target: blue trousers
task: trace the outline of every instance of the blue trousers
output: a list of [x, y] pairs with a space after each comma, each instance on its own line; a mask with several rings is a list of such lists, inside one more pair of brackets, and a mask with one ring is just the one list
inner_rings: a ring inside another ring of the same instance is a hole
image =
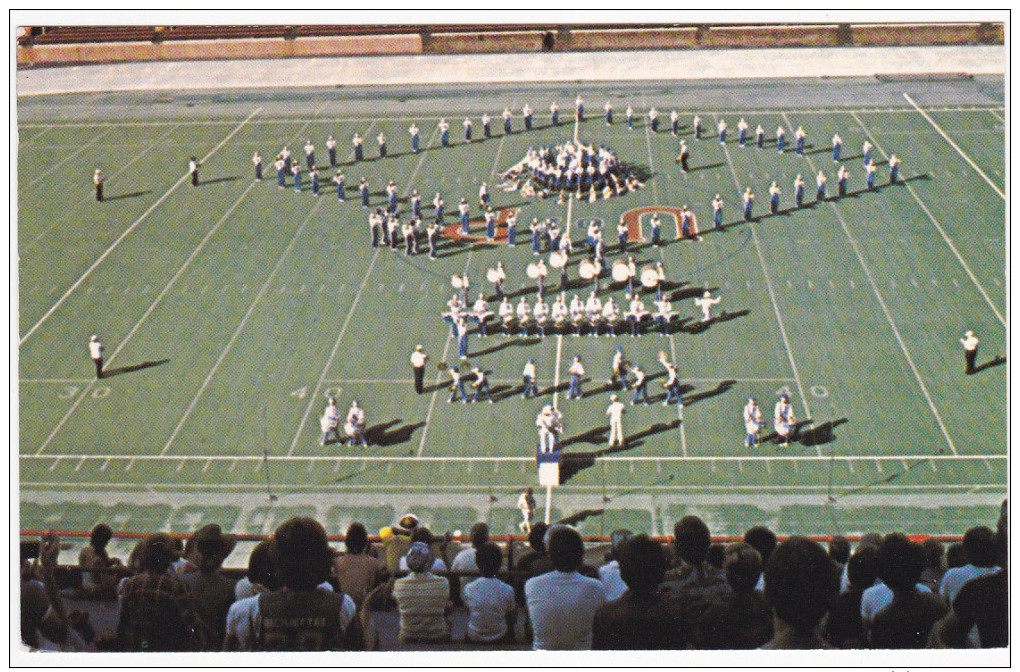
[[475, 393], [473, 397], [472, 401], [478, 401], [481, 394], [484, 393], [485, 396], [491, 403], [492, 399], [488, 382], [484, 381], [475, 389]]
[[804, 138], [798, 138], [796, 142], [796, 153], [799, 155], [803, 155], [804, 142]]
[[651, 234], [651, 243], [654, 245], [660, 245], [660, 237], [661, 227], [653, 227]]
[[331, 168], [336, 165], [336, 152], [335, 148], [333, 148], [328, 150], [330, 161]]
[[605, 121], [607, 125], [611, 125], [613, 122], [613, 114], [611, 110], [610, 110], [606, 112], [605, 117]]
[[533, 116], [529, 115], [524, 117], [525, 129], [530, 131], [531, 129], [532, 131], [532, 117]]
[[552, 113], [551, 118], [551, 122], [554, 126], [558, 126], [559, 124], [559, 115], [558, 111]]
[[386, 145], [387, 144], [383, 143], [379, 145], [379, 151], [380, 157], [385, 158], [387, 155], [387, 150]]
[[256, 164], [255, 167], [255, 176], [257, 180], [261, 180], [263, 179], [262, 170], [262, 165], [260, 164]]
[[726, 130], [723, 130], [719, 132], [719, 140], [721, 144], [724, 144], [726, 140]]
[[455, 401], [459, 394], [459, 396], [463, 402], [466, 402], [467, 396], [463, 386], [464, 385], [463, 380], [459, 380], [455, 386], [452, 386], [453, 390], [449, 398], [449, 402]]
[[441, 144], [444, 146], [449, 146], [449, 132], [447, 131], [443, 131], [441, 137]]
[[359, 161], [363, 160], [363, 149], [361, 145], [357, 145], [354, 150], [355, 156], [355, 161]]
[[369, 204], [369, 192], [366, 188], [360, 191], [361, 195], [362, 205], [367, 208]]
[[785, 146], [785, 135], [777, 136], [777, 148], [779, 153], [783, 153]]
[[301, 175], [299, 172], [295, 174], [294, 187], [295, 191], [301, 192]]
[[469, 232], [468, 215], [461, 215], [460, 219], [461, 225], [461, 229], [463, 234], [468, 234]]
[[522, 397], [526, 398], [537, 395], [537, 389], [534, 382], [533, 378], [530, 376], [524, 376], [523, 379], [524, 390], [522, 394]]
[[339, 183], [337, 187], [337, 195], [338, 201], [345, 201], [345, 187], [343, 183]]
[[747, 203], [744, 207], [744, 217], [745, 221], [752, 219], [752, 207], [751, 203]]
[[472, 131], [470, 126], [466, 127], [465, 128], [465, 141], [471, 141], [472, 137]]
[[804, 192], [804, 188], [798, 188], [795, 193], [795, 197], [797, 206], [799, 207], [803, 204]]
[[779, 204], [779, 200], [777, 196], [775, 196], [770, 199], [770, 206], [772, 214], [778, 213]]
[[467, 358], [467, 334], [466, 329], [463, 333], [459, 334], [458, 339], [458, 356], [461, 358]]
[[282, 169], [277, 171], [277, 182], [279, 187], [285, 187], [285, 173]]
[[890, 168], [890, 183], [894, 183], [897, 182], [898, 176], [898, 166]]
[[566, 397], [568, 399], [577, 398], [581, 398], [582, 394], [580, 387], [581, 383], [580, 380], [580, 376], [575, 375], [571, 375], [569, 387]]
[[657, 132], [658, 126], [658, 118], [655, 118], [650, 121], [651, 132], [652, 131], [653, 133]]
[[841, 149], [841, 145], [833, 145], [833, 161], [838, 162], [840, 158]]
[[628, 114], [627, 119], [627, 126], [629, 129], [633, 129], [633, 116]]
[[649, 400], [647, 394], [647, 383], [643, 383], [634, 388], [634, 393], [632, 403], [636, 404], [639, 400], [639, 398], [643, 399], [645, 404], [649, 404]]
[[314, 153], [306, 154], [306, 164], [309, 171], [315, 166], [314, 157]]
[[674, 383], [667, 387], [667, 393], [665, 398], [664, 403], [668, 404], [671, 399], [677, 402], [682, 404], [682, 401], [680, 397], [679, 384], [678, 382], [674, 382]]
[[495, 239], [495, 219], [489, 219], [486, 230], [487, 234], [487, 238], [491, 239]]
[[714, 216], [714, 221], [716, 228], [721, 227], [723, 218], [723, 213], [721, 209], [715, 211]]
[[742, 131], [739, 131], [738, 142], [739, 146], [744, 146], [745, 144], [746, 135], [744, 131], [740, 130]]
[[507, 231], [507, 241], [508, 245], [513, 246], [515, 245], [516, 226], [508, 226]]
[[504, 123], [504, 133], [508, 135], [509, 134], [511, 134], [512, 130], [511, 122], [507, 119]]
[[413, 152], [419, 152], [419, 146], [420, 140], [419, 135], [416, 134], [411, 136], [411, 140], [412, 148]]

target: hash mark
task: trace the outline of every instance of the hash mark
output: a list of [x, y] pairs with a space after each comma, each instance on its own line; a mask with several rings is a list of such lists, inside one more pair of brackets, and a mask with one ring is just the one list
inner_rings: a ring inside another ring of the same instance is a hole
[[231, 462], [230, 468], [229, 466], [228, 471], [228, 473], [232, 473], [234, 470], [236, 466], [238, 461], [236, 459]]
[[807, 282], [808, 288], [813, 290], [814, 288], [814, 286], [811, 280], [807, 280]]
[[83, 464], [86, 458], [85, 457], [81, 457], [77, 463], [74, 469], [75, 472], [78, 472]]
[[959, 287], [960, 286], [958, 281], [955, 277], [951, 279], [953, 285], [957, 287]]
[[202, 473], [206, 473], [211, 465], [212, 461], [211, 459], [208, 459], [205, 463], [202, 469]]
[[849, 281], [850, 286], [852, 289], [856, 289], [856, 285], [852, 278]]
[[54, 471], [58, 463], [60, 462], [61, 458], [56, 458], [51, 465], [48, 470], [51, 472]]
[[[99, 469], [100, 473], [106, 470], [110, 461], [110, 458], [106, 458], [102, 464]], [[986, 462], [987, 464], [987, 459]]]
[[131, 458], [126, 464], [124, 469], [125, 473], [131, 470], [135, 462], [135, 458]]
[[176, 471], [176, 473], [180, 473], [185, 465], [186, 463], [186, 459], [182, 459], [178, 465]]

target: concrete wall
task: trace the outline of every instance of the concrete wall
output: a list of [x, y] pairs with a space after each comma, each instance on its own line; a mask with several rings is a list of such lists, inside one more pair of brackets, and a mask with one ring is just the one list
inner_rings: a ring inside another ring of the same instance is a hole
[[701, 32], [699, 42], [700, 46], [733, 48], [738, 47], [781, 47], [808, 46], [812, 47], [835, 46], [839, 44], [838, 33], [839, 29], [838, 25], [822, 25], [818, 26], [756, 26], [712, 27]]
[[423, 50], [428, 53], [468, 53], [491, 52], [505, 53], [510, 52], [534, 52], [543, 50], [542, 41], [546, 31], [515, 31], [511, 32], [489, 32], [437, 33], [429, 36]]
[[852, 43], [860, 46], [895, 45], [909, 45], [916, 46], [944, 44], [960, 44], [977, 43], [981, 41], [982, 32], [980, 28], [981, 24], [892, 24], [854, 25], [850, 26]]
[[608, 29], [572, 30], [564, 36], [562, 42], [557, 41], [556, 49], [580, 50], [647, 49], [693, 48], [697, 46], [697, 27], [681, 28], [619, 29]]

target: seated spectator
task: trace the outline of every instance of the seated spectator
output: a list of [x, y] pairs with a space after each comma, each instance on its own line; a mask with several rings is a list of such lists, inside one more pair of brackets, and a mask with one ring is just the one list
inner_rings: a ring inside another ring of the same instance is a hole
[[828, 545], [828, 555], [833, 561], [838, 564], [841, 570], [845, 567], [849, 559], [851, 551], [850, 541], [845, 536], [839, 535], [835, 535], [830, 538]]
[[192, 559], [198, 570], [182, 575], [182, 580], [190, 588], [194, 605], [199, 622], [205, 629], [205, 639], [208, 646], [219, 651], [223, 644], [227, 613], [235, 599], [235, 580], [224, 575], [220, 570], [223, 563], [233, 550], [236, 544], [236, 536], [228, 534], [224, 534], [218, 524], [209, 524], [196, 531], [192, 536], [194, 550]]
[[598, 568], [599, 578], [605, 590], [607, 602], [615, 600], [622, 596], [627, 589], [627, 584], [623, 581], [620, 571], [619, 563], [616, 554], [619, 547], [625, 540], [634, 535], [628, 530], [616, 530], [610, 534], [611, 549], [607, 557], [607, 563]]
[[121, 650], [131, 652], [202, 650], [206, 645], [199, 627], [190, 590], [180, 577], [169, 571], [176, 557], [173, 540], [165, 532], [147, 536], [140, 547], [137, 559], [141, 572], [125, 580], [122, 586], [117, 634]]
[[[437, 541], [428, 528], [418, 526], [411, 535], [411, 543], [420, 542], [426, 544], [432, 553], [434, 559], [430, 571], [435, 572], [448, 570], [447, 565], [437, 551]], [[406, 556], [400, 558], [398, 567], [400, 571], [406, 572], [409, 571]], [[445, 546], [445, 543], [439, 541], [439, 545]]]
[[399, 571], [400, 560], [406, 553], [411, 543], [411, 534], [418, 525], [418, 518], [412, 514], [408, 513], [401, 518], [397, 525], [382, 528], [379, 533], [383, 549], [383, 556], [387, 569], [392, 573]]
[[360, 622], [356, 617], [356, 608], [351, 597], [318, 587], [330, 574], [334, 555], [322, 526], [312, 518], [296, 517], [285, 521], [274, 533], [271, 543], [274, 571], [283, 587], [235, 602], [230, 608], [226, 620], [225, 650], [258, 651], [313, 651], [358, 650], [364, 648]]
[[475, 553], [474, 558], [481, 576], [463, 587], [464, 601], [469, 613], [466, 637], [469, 641], [483, 643], [502, 641], [511, 644], [514, 639], [514, 631], [517, 615], [517, 607], [513, 590], [510, 586], [495, 577], [502, 564], [502, 552], [497, 544], [487, 541], [473, 549]]
[[918, 582], [924, 567], [924, 554], [920, 545], [900, 533], [892, 533], [884, 538], [878, 552], [879, 575], [885, 585], [891, 589], [893, 596], [889, 604], [875, 615], [871, 622], [870, 637], [872, 647], [887, 649], [916, 649], [925, 647], [932, 626], [945, 614], [946, 608], [939, 598], [928, 591], [919, 591]]
[[706, 559], [709, 565], [718, 570], [722, 571], [724, 565], [726, 550], [726, 545], [722, 543], [712, 543], [709, 549]]
[[[877, 549], [881, 542], [882, 536], [874, 532], [864, 533], [856, 545], [856, 551], [866, 546], [870, 546]], [[849, 579], [846, 565], [844, 565], [841, 576], [840, 585], [840, 592], [846, 592], [849, 588]]]
[[234, 597], [236, 601], [274, 590], [279, 587], [275, 579], [271, 553], [272, 545], [270, 540], [262, 540], [252, 551], [249, 557], [247, 575], [238, 580], [234, 589]]
[[[39, 649], [45, 639], [58, 644], [66, 640], [69, 633], [68, 622], [60, 592], [57, 586], [54, 574], [59, 552], [59, 537], [48, 533], [40, 542], [21, 542], [20, 616], [21, 642], [32, 649]], [[35, 558], [39, 558], [40, 580], [36, 578]]]
[[[774, 532], [765, 526], [756, 526], [747, 530], [744, 535], [743, 541], [751, 545], [760, 554], [762, 566], [763, 568], [777, 545], [777, 538]], [[764, 581], [762, 576], [756, 584], [756, 588], [760, 593], [764, 588]]]
[[614, 552], [620, 565], [620, 575], [627, 588], [621, 597], [605, 604], [596, 611], [593, 623], [592, 648], [602, 650], [669, 650], [685, 648], [685, 642], [679, 616], [657, 591], [668, 566], [668, 559], [662, 546], [642, 533], [628, 538], [620, 543]]
[[1000, 512], [995, 541], [1001, 571], [972, 579], [961, 587], [951, 605], [952, 611], [932, 629], [931, 645], [940, 647], [964, 648], [969, 642], [969, 634], [975, 627], [978, 632], [978, 646], [985, 648], [1007, 647], [1009, 643], [1009, 578], [1007, 569], [1008, 551], [1008, 517], [1007, 502], [1003, 501]]
[[533, 648], [537, 650], [567, 650], [588, 649], [592, 648], [592, 625], [595, 611], [605, 603], [604, 589], [598, 580], [583, 576], [577, 572], [582, 565], [584, 549], [581, 537], [575, 529], [559, 524], [549, 528], [545, 541], [554, 570], [527, 580], [524, 590], [530, 622], [534, 633]]
[[667, 572], [664, 578], [664, 583], [672, 589], [687, 588], [715, 588], [721, 586], [725, 587], [725, 579], [721, 571], [708, 564], [706, 560], [711, 542], [710, 532], [706, 524], [698, 516], [688, 515], [674, 525], [674, 549], [680, 561], [679, 566]]
[[112, 530], [108, 525], [100, 523], [91, 530], [89, 545], [82, 549], [79, 554], [78, 563], [82, 571], [82, 591], [85, 596], [96, 599], [110, 599], [115, 597], [115, 589], [120, 577], [116, 574], [110, 572], [90, 571], [122, 566], [121, 559], [109, 557], [106, 547], [113, 534]]
[[861, 601], [864, 591], [874, 585], [879, 573], [877, 548], [870, 545], [860, 546], [850, 558], [846, 566], [849, 583], [847, 591], [840, 593], [829, 612], [824, 629], [826, 639], [833, 647], [848, 649], [865, 648], [867, 636], [861, 616]]
[[694, 641], [694, 649], [757, 649], [773, 638], [773, 611], [756, 588], [762, 569], [761, 556], [749, 543], [740, 542], [727, 547], [724, 558], [724, 570], [731, 592], [722, 596], [711, 605], [701, 621], [698, 641]]
[[[489, 528], [485, 522], [477, 522], [471, 526], [469, 535], [471, 546], [460, 551], [454, 558], [450, 567], [451, 571], [477, 572], [479, 568], [475, 560], [477, 549], [489, 541]], [[459, 603], [463, 598], [460, 587], [471, 581], [472, 577], [467, 577], [463, 580], [457, 576], [450, 576], [451, 592], [455, 602]]]
[[963, 538], [963, 548], [967, 563], [960, 567], [948, 569], [943, 576], [940, 584], [939, 593], [947, 604], [951, 604], [959, 591], [967, 582], [975, 578], [998, 572], [998, 551], [994, 534], [987, 526], [978, 526], [967, 530]]
[[961, 567], [963, 567], [968, 561], [963, 546], [962, 542], [954, 542], [946, 549], [946, 570]]
[[933, 593], [937, 594], [942, 577], [945, 573], [944, 558], [944, 546], [938, 539], [932, 538], [927, 538], [922, 544], [922, 548], [925, 558], [925, 566], [920, 578], [920, 582], [929, 588]]
[[399, 636], [402, 642], [438, 642], [450, 640], [450, 625], [448, 614], [451, 608], [449, 583], [446, 578], [434, 575], [430, 571], [435, 559], [428, 545], [420, 541], [415, 541], [408, 550], [406, 560], [410, 575], [395, 580], [392, 593], [398, 608], [400, 625]]
[[543, 522], [534, 523], [528, 536], [530, 550], [518, 560], [515, 567], [520, 574], [515, 580], [515, 590], [518, 604], [525, 604], [524, 587], [527, 580], [553, 570], [553, 566], [545, 548], [544, 539], [549, 526]]
[[804, 537], [792, 536], [778, 545], [765, 567], [765, 584], [764, 597], [775, 613], [773, 638], [760, 648], [765, 649], [817, 649], [830, 648], [817, 632], [818, 625], [832, 604], [839, 590], [839, 574], [826, 552], [819, 544]]
[[340, 589], [352, 598], [356, 605], [360, 608], [367, 594], [384, 579], [386, 572], [385, 565], [378, 559], [373, 557], [367, 553], [368, 545], [367, 531], [361, 523], [355, 522], [350, 525], [346, 532], [344, 540], [347, 553], [335, 557], [334, 570]]

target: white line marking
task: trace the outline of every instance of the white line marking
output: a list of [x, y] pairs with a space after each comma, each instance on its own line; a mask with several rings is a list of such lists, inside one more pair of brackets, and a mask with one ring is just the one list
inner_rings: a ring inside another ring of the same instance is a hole
[[106, 458], [102, 464], [101, 465], [99, 469], [100, 472], [105, 472], [109, 464], [111, 458]]
[[[755, 247], [766, 282], [766, 286], [774, 309], [780, 331], [788, 356], [791, 367], [805, 411], [808, 427], [810, 427], [812, 415], [801, 381], [792, 352], [769, 273], [767, 269], [754, 222], [749, 220], [748, 225], [751, 231]], [[727, 163], [738, 192], [741, 193], [741, 186], [736, 174], [727, 146], [723, 145], [723, 149], [727, 159]], [[784, 114], [784, 119], [789, 126], [789, 121]], [[816, 446], [816, 450], [821, 454], [821, 448]]]
[[164, 454], [167, 452], [206, 388], [231, 349], [241, 332], [245, 327], [265, 293], [290, 253], [308, 223], [316, 212], [323, 200], [318, 200], [300, 225], [269, 276], [252, 302], [248, 310], [197, 392], [160, 453]]
[[[131, 159], [130, 161], [107, 178], [106, 184], [113, 182], [113, 180], [137, 161], [161, 144], [166, 138], [176, 130], [176, 125], [159, 138], [151, 145]], [[68, 209], [70, 210], [66, 216], [57, 220], [34, 238], [31, 241], [21, 248], [22, 255], [52, 230], [57, 226], [67, 220], [73, 213], [73, 209]], [[87, 202], [90, 198], [94, 197], [90, 194], [86, 194], [79, 202], [79, 204]]]
[[[905, 183], [908, 191], [921, 208], [938, 231], [976, 287], [1001, 323], [1006, 326], [1004, 316], [1000, 313], [955, 246], [952, 240], [909, 183]], [[853, 118], [875, 146], [885, 158], [889, 156], [857, 115], [852, 113]], [[952, 280], [955, 286], [960, 286], [954, 277]]]
[[[30, 146], [36, 142], [39, 138], [55, 128], [56, 127], [52, 125], [43, 126], [42, 132], [37, 133], [23, 143], [21, 142], [18, 143], [19, 150]], [[35, 126], [23, 125], [20, 128], [35, 128]], [[20, 131], [19, 130], [18, 137], [20, 141]]]
[[[209, 231], [181, 267], [175, 274], [145, 312], [115, 349], [105, 364], [109, 365], [125, 347], [162, 300], [170, 291], [173, 286], [198, 255], [209, 240], [250, 192], [257, 182], [253, 181], [248, 188], [242, 193], [221, 218]], [[83, 393], [71, 406], [37, 451], [40, 455], [85, 398], [98, 379], [90, 379]]]
[[905, 91], [902, 95], [935, 129], [957, 152], [993, 189], [1005, 201], [1006, 199], [1005, 194], [977, 165], [939, 126], [924, 110], [920, 108], [910, 96]]
[[[985, 110], [984, 110], [993, 116], [1000, 121], [1004, 122], [1005, 121], [1004, 117], [999, 114], [994, 110], [990, 108]], [[35, 139], [34, 137], [33, 140]]]
[[[116, 248], [124, 239], [182, 184], [190, 177], [186, 173], [161, 197], [136, 219], [61, 297], [19, 341], [19, 347], [56, 311], [75, 289], [79, 287], [91, 274]], [[263, 108], [259, 107], [249, 115], [247, 119], [238, 126], [205, 156], [199, 162], [203, 163], [225, 144], [254, 116]]]
[[67, 156], [62, 160], [52, 165], [52, 166], [26, 185], [24, 185], [25, 188], [32, 187], [53, 172], [53, 171], [79, 156], [92, 146], [103, 136], [113, 130], [112, 127], [100, 133], [88, 143], [83, 146], [76, 152]]
[[51, 378], [53, 379], [30, 378], [25, 379], [19, 379], [19, 383], [28, 384], [86, 384], [94, 381], [94, 379], [89, 379], [85, 378], [77, 379], [71, 378], [67, 379]]
[[[956, 447], [916, 367], [903, 339], [879, 290], [872, 273], [864, 258], [839, 209], [833, 201], [828, 203], [836, 215], [866, 276], [891, 328], [913, 374], [949, 446], [954, 454], [958, 454]], [[810, 156], [805, 156], [812, 171], [816, 170]], [[783, 115], [787, 122], [790, 123], [788, 118]]]

